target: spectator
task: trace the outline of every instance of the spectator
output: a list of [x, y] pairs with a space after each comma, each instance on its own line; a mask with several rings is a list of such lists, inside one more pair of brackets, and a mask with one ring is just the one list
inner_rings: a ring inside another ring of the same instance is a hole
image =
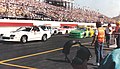
[[[88, 69], [87, 66], [87, 62], [91, 56], [91, 54], [89, 50], [89, 49], [82, 45], [81, 45], [78, 51], [77, 52], [76, 56], [75, 57], [72, 61], [71, 66], [72, 64], [73, 69]], [[84, 53], [83, 54], [83, 52], [84, 52]]]
[[120, 48], [119, 48], [117, 49], [116, 49], [109, 53], [103, 60], [98, 68], [99, 69], [120, 69], [120, 55], [119, 51], [120, 53]]
[[79, 43], [81, 45], [79, 42], [79, 41], [74, 40], [70, 40], [66, 42], [63, 47], [62, 54], [63, 52], [65, 56], [65, 60], [69, 62], [71, 61], [69, 59], [68, 56], [70, 52], [70, 48], [72, 47], [72, 45]]
[[[41, 19], [45, 20], [46, 18], [50, 20], [65, 21], [84, 22], [96, 22], [98, 20], [98, 16], [101, 15], [103, 15], [93, 10], [88, 9], [90, 10], [87, 9], [87, 8], [82, 9], [84, 8], [75, 8], [70, 10], [63, 7], [62, 7], [51, 5], [47, 3], [35, 1], [31, 2], [33, 1], [23, 0], [24, 1], [20, 0], [13, 0], [9, 1], [9, 0], [7, 2], [3, 1], [0, 2], [0, 6], [1, 12], [0, 10], [0, 15], [4, 16], [17, 17], [24, 17], [25, 13], [28, 17], [28, 18], [35, 19], [39, 19], [43, 20]], [[113, 21], [110, 18], [106, 17], [104, 17], [104, 21]], [[43, 14], [38, 14], [41, 13]], [[33, 12], [34, 11], [36, 12]]]

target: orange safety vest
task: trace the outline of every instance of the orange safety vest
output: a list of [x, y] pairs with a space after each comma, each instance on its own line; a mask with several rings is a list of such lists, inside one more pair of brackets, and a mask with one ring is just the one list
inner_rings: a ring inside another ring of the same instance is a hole
[[99, 29], [98, 27], [98, 33], [97, 38], [98, 42], [104, 42], [105, 37], [105, 33], [104, 28], [100, 27]]

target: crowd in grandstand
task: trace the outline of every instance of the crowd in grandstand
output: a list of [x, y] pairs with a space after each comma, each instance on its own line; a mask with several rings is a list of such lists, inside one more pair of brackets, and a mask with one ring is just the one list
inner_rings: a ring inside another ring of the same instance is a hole
[[[36, 1], [32, 2], [29, 0], [7, 0], [9, 1], [0, 0], [0, 16], [3, 17], [14, 17], [25, 18], [36, 19], [45, 20], [46, 17], [48, 21], [49, 20], [62, 21], [68, 21], [83, 22], [95, 22], [100, 19], [99, 16], [103, 14], [101, 14], [99, 12], [91, 10], [80, 8], [67, 9], [67, 8], [55, 6], [47, 3], [43, 2]], [[108, 22], [113, 21], [113, 20], [105, 16], [104, 18], [104, 22]]]

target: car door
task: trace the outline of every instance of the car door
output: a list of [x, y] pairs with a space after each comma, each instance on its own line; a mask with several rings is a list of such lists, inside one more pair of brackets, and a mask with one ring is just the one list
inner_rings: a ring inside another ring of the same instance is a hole
[[32, 35], [33, 38], [31, 39], [36, 40], [40, 40], [41, 33], [39, 27], [35, 26], [34, 26], [32, 30], [33, 37]]

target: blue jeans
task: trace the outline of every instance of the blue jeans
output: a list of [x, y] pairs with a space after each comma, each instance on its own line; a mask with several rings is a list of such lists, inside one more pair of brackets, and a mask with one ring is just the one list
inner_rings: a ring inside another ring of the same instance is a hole
[[110, 43], [111, 35], [110, 34], [106, 34], [106, 39], [107, 47], [109, 47]]
[[104, 44], [105, 43], [101, 42], [96, 41], [95, 44], [95, 49], [96, 59], [96, 63], [100, 63], [103, 58], [103, 48]]

